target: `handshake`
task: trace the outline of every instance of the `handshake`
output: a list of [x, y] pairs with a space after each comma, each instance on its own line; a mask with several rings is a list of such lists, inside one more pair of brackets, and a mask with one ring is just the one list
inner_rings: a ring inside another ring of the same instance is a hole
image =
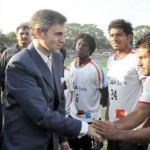
[[106, 138], [110, 138], [109, 139], [112, 137], [114, 138], [114, 137], [117, 133], [118, 132], [117, 128], [116, 128], [114, 123], [112, 122], [106, 121], [94, 120], [90, 126], [89, 124], [89, 127], [87, 135], [91, 137], [93, 139], [94, 139], [99, 142], [104, 142], [102, 141]]

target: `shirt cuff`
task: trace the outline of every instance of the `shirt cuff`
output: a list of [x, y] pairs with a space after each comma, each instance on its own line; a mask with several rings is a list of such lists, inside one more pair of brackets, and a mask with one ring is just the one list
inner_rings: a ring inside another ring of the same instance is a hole
[[82, 126], [80, 132], [78, 136], [78, 138], [80, 138], [86, 135], [88, 131], [88, 123], [82, 121], [81, 124], [82, 122]]

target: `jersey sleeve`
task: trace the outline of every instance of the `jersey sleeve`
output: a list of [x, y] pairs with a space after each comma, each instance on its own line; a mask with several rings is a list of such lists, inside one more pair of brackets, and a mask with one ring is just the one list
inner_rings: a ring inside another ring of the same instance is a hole
[[144, 103], [146, 103], [150, 104], [150, 75], [148, 78], [147, 76], [143, 85], [143, 91], [139, 100], [139, 102]]

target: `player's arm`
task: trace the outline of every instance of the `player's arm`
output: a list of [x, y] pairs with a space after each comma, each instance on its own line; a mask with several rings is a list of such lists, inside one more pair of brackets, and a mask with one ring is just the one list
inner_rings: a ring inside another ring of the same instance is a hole
[[117, 132], [116, 137], [113, 138], [116, 140], [120, 140], [125, 142], [140, 143], [149, 143], [150, 141], [150, 137], [149, 139], [150, 135], [150, 127], [145, 128], [136, 130], [116, 130]]
[[101, 94], [101, 98], [100, 103], [103, 107], [106, 107], [108, 103], [108, 87], [104, 87], [103, 89], [100, 89]]
[[150, 105], [145, 103], [140, 103], [140, 101], [137, 105], [137, 106], [133, 112], [132, 112], [122, 119], [116, 121], [115, 124], [118, 129], [132, 129], [136, 127], [142, 123], [143, 123], [145, 119], [149, 116], [150, 112], [150, 108], [149, 110]]

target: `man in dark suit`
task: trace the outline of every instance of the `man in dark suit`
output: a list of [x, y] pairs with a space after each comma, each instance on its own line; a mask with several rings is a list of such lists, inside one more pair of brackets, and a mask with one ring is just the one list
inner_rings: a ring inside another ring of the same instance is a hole
[[102, 138], [98, 135], [96, 130], [92, 127], [86, 123], [72, 118], [65, 118], [64, 106], [65, 104], [63, 86], [61, 83], [61, 78], [63, 74], [63, 69], [62, 56], [58, 51], [61, 47], [64, 42], [64, 37], [66, 17], [58, 12], [52, 10], [44, 9], [45, 10], [40, 10], [35, 13], [29, 22], [29, 26], [33, 37], [32, 42], [27, 48], [14, 55], [10, 60], [7, 66], [6, 71], [6, 79], [5, 77], [6, 84], [7, 100], [6, 117], [5, 124], [2, 141], [2, 150], [58, 150], [59, 141], [59, 137], [63, 135], [72, 137], [77, 136], [82, 136], [86, 135], [86, 134], [99, 140]]

